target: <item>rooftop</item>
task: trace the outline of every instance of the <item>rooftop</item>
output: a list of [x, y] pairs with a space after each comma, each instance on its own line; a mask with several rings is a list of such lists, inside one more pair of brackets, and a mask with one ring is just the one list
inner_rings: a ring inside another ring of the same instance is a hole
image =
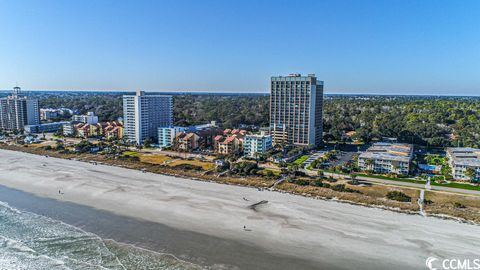
[[369, 159], [377, 159], [397, 161], [406, 162], [410, 162], [413, 156], [413, 146], [409, 144], [391, 143], [375, 143], [365, 152], [360, 155], [360, 158]]
[[455, 165], [470, 166], [476, 167], [480, 167], [480, 149], [465, 147], [458, 147], [454, 148], [447, 148], [447, 152], [450, 157]]
[[271, 137], [271, 135], [263, 134], [248, 134], [250, 135], [246, 135], [246, 140], [247, 138], [251, 138], [262, 139], [267, 137]]

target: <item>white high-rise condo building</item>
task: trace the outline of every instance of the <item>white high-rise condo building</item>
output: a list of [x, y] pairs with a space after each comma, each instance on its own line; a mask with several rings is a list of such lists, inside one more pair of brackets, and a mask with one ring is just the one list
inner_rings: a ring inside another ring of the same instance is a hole
[[141, 144], [147, 139], [151, 139], [157, 142], [158, 136], [158, 127], [169, 127], [173, 125], [173, 97], [168, 95], [163, 95], [153, 94], [149, 95], [142, 91], [137, 91], [135, 95], [123, 95], [124, 127], [124, 135], [129, 141]]
[[306, 77], [299, 74], [291, 74], [286, 76], [271, 77], [270, 116], [270, 130], [274, 144], [291, 144], [305, 146], [318, 146], [322, 144], [323, 120], [322, 121], [323, 95], [323, 81], [318, 81], [314, 74], [310, 74]]
[[14, 87], [13, 91], [11, 95], [5, 98], [0, 99], [0, 129], [11, 130], [23, 130], [26, 125], [36, 125], [40, 124], [40, 116], [39, 105], [38, 100], [34, 99], [30, 99], [25, 96], [22, 96], [20, 87]]

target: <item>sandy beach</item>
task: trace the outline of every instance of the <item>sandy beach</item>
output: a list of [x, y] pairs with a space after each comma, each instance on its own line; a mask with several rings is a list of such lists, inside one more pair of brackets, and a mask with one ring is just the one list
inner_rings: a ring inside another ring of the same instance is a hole
[[[317, 264], [319, 269], [423, 269], [426, 258], [432, 256], [439, 258], [479, 258], [478, 249], [480, 241], [480, 227], [448, 220], [397, 213], [390, 211], [267, 191], [250, 188], [217, 184], [148, 173], [121, 168], [34, 155], [20, 152], [0, 150], [0, 185], [20, 190], [41, 196], [88, 206], [122, 215], [160, 224], [179, 230], [198, 233], [235, 241], [264, 249], [273, 254], [297, 257]], [[263, 200], [269, 201], [253, 210], [248, 206]]]

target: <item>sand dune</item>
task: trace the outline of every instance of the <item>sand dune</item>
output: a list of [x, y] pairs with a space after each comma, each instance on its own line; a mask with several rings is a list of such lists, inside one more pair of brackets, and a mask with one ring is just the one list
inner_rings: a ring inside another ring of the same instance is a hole
[[[424, 269], [425, 259], [430, 256], [441, 258], [459, 257], [464, 258], [477, 258], [480, 240], [480, 227], [442, 219], [397, 213], [389, 211], [266, 191], [261, 191], [251, 188], [224, 185], [140, 172], [127, 169], [45, 157], [18, 152], [0, 150], [0, 184], [43, 196], [90, 206], [123, 215], [149, 220], [182, 230], [192, 231], [247, 243], [262, 247], [274, 253], [291, 255], [341, 269]], [[262, 200], [269, 201], [252, 209], [251, 205]]]

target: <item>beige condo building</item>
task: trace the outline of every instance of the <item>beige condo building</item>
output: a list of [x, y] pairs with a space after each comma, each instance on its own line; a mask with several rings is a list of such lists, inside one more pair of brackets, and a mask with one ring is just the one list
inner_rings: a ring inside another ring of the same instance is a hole
[[323, 122], [322, 118], [323, 100], [323, 81], [319, 81], [313, 73], [303, 77], [299, 74], [291, 74], [287, 76], [281, 76], [271, 77], [270, 116], [270, 130], [274, 144], [291, 144], [303, 146], [319, 146], [322, 142]]

